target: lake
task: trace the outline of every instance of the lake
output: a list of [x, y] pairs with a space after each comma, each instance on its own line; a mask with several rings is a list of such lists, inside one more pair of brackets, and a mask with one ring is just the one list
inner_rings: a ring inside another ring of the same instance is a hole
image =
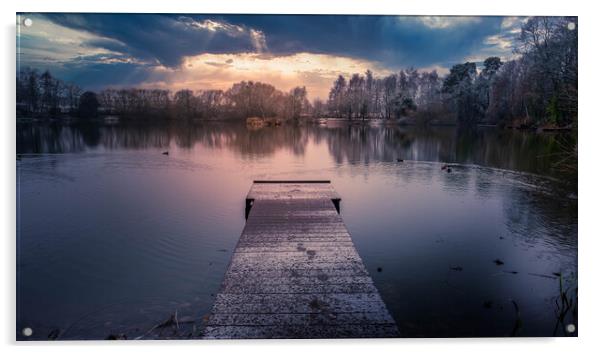
[[[17, 123], [17, 288], [17, 336], [25, 326], [33, 328], [33, 339], [102, 339], [119, 332], [136, 339], [177, 311], [179, 318], [198, 329], [210, 309], [245, 221], [243, 201], [254, 179], [329, 179], [342, 198], [341, 213], [358, 251], [404, 336], [419, 337], [462, 336], [566, 336], [565, 326], [577, 322], [577, 195], [575, 178], [559, 167], [565, 151], [576, 143], [571, 135], [498, 130], [491, 127], [465, 131], [452, 127], [417, 128], [368, 124], [289, 125], [251, 129], [242, 124], [219, 122], [180, 124], [142, 123], [132, 124], [65, 124]], [[575, 304], [568, 311], [559, 310], [560, 276], [568, 299]], [[567, 312], [560, 324], [558, 311]]]

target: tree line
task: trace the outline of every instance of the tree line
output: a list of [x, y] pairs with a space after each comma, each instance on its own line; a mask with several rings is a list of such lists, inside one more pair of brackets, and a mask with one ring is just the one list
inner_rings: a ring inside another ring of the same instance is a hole
[[308, 114], [311, 106], [307, 98], [307, 91], [305, 87], [296, 87], [287, 92], [283, 92], [266, 83], [247, 81], [233, 84], [228, 90], [201, 90], [195, 91], [184, 89], [173, 93], [169, 90], [133, 88], [123, 89], [106, 89], [97, 93], [89, 91], [84, 92], [76, 85], [56, 79], [47, 71], [40, 75], [37, 70], [26, 68], [17, 76], [17, 116], [44, 117], [57, 117], [63, 115], [78, 116], [87, 118], [102, 115], [114, 115], [126, 118], [143, 119], [169, 118], [174, 119], [214, 119], [219, 118], [278, 117], [296, 119]]
[[280, 117], [297, 119], [308, 112], [310, 104], [307, 99], [307, 91], [305, 87], [296, 87], [287, 92], [280, 91], [270, 84], [250, 81], [244, 81], [234, 84], [227, 90], [199, 90], [195, 92], [187, 89], [180, 90], [172, 94], [169, 90], [151, 89], [107, 89], [99, 92], [98, 97], [101, 106], [107, 114], [113, 114], [131, 117], [170, 117], [176, 119], [208, 119], [225, 118], [242, 119], [250, 117]]
[[46, 117], [66, 114], [87, 117], [99, 114], [134, 118], [210, 119], [222, 118], [244, 119], [250, 117], [276, 117], [297, 119], [303, 117], [343, 118], [351, 120], [378, 119], [389, 120], [405, 117], [418, 123], [446, 122], [467, 125], [483, 123], [529, 127], [546, 125], [569, 126], [577, 121], [577, 38], [576, 17], [533, 17], [524, 23], [515, 42], [516, 59], [504, 62], [498, 57], [489, 57], [478, 67], [474, 61], [452, 66], [447, 75], [441, 78], [436, 71], [420, 72], [413, 68], [404, 69], [394, 74], [378, 78], [369, 70], [362, 74], [354, 74], [348, 79], [340, 75], [333, 83], [327, 100], [315, 99], [310, 105], [305, 87], [296, 87], [287, 92], [280, 91], [270, 84], [248, 81], [236, 83], [226, 90], [180, 90], [174, 93], [168, 90], [135, 88], [125, 89], [106, 89], [99, 92], [84, 92], [76, 85], [56, 79], [47, 71], [41, 74], [30, 68], [23, 69], [17, 77], [17, 114], [23, 116], [37, 116]]
[[446, 76], [440, 78], [436, 71], [421, 73], [412, 68], [406, 69], [382, 78], [375, 78], [369, 69], [364, 75], [354, 74], [347, 80], [340, 75], [333, 84], [327, 101], [315, 100], [313, 104], [313, 115], [321, 117], [334, 117], [352, 119], [378, 118], [385, 119], [413, 118], [417, 123], [428, 123], [435, 120], [442, 122], [446, 121], [466, 125], [482, 123], [511, 125], [525, 127], [548, 125], [559, 126], [569, 126], [577, 121], [577, 37], [576, 18], [566, 17], [533, 17], [523, 24], [516, 40], [514, 51], [517, 57], [504, 63], [499, 57], [490, 57], [484, 60], [480, 69], [474, 61], [454, 65]]
[[17, 116], [50, 116], [59, 115], [63, 113], [75, 114], [79, 107], [79, 100], [83, 93], [82, 89], [78, 86], [72, 83], [66, 83], [52, 76], [48, 70], [40, 74], [36, 69], [26, 68], [18, 72], [16, 84], [17, 112]]
[[372, 119], [376, 118], [385, 119], [399, 118], [419, 109], [432, 111], [440, 110], [441, 97], [440, 86], [440, 79], [436, 71], [420, 73], [415, 68], [409, 68], [383, 78], [375, 78], [370, 70], [366, 71], [365, 75], [353, 74], [348, 81], [341, 74], [337, 79], [330, 90], [327, 102], [316, 99], [313, 104], [313, 112], [315, 116], [332, 117], [352, 119]]

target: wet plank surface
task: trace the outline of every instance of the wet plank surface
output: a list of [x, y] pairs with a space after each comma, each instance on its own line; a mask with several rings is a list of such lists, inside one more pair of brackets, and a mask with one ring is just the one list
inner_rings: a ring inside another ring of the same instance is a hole
[[203, 337], [209, 339], [281, 338], [348, 338], [393, 337], [399, 336], [397, 328], [370, 277], [333, 202], [341, 199], [329, 183], [283, 181], [282, 183], [254, 183], [247, 197], [252, 203], [246, 223], [203, 333]]
[[252, 186], [247, 196], [247, 199], [262, 200], [278, 200], [301, 199], [341, 199], [329, 182], [311, 181], [281, 181], [279, 184], [272, 181], [255, 181]]

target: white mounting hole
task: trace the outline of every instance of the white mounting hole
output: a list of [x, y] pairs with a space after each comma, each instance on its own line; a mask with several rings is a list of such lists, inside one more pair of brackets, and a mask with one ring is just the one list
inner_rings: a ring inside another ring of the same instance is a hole
[[31, 27], [33, 23], [32, 19], [30, 18], [25, 18], [23, 21], [23, 25], [26, 27]]
[[573, 324], [568, 324], [566, 327], [567, 332], [570, 333], [574, 333], [576, 329], [576, 326]]
[[567, 28], [572, 31], [573, 30], [576, 28], [576, 24], [574, 22], [570, 22], [567, 24]]
[[22, 329], [22, 334], [27, 337], [31, 336], [33, 334], [33, 330], [29, 327], [26, 327]]

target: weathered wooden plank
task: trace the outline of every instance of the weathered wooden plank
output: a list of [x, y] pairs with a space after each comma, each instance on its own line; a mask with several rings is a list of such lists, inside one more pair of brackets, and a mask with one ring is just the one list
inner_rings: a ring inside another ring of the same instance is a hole
[[279, 235], [272, 237], [263, 237], [260, 235], [246, 235], [240, 239], [241, 243], [261, 243], [270, 242], [276, 244], [288, 242], [300, 243], [313, 242], [348, 242], [350, 241], [348, 237], [341, 235], [331, 235], [333, 236], [325, 235]]
[[338, 213], [338, 202], [340, 198], [329, 183], [305, 183], [285, 181], [281, 183], [254, 183], [247, 197], [246, 223], [203, 333], [203, 338], [337, 338], [390, 337], [399, 335], [397, 328], [354, 246], [348, 231]]
[[280, 228], [274, 229], [267, 228], [262, 231], [255, 229], [249, 229], [243, 236], [243, 238], [249, 238], [260, 237], [269, 240], [273, 238], [301, 237], [310, 238], [314, 237], [318, 238], [322, 237], [341, 238], [345, 238], [348, 242], [350, 239], [347, 231], [338, 229], [319, 228], [314, 230], [284, 230]]
[[346, 293], [316, 294], [239, 294], [221, 293], [216, 296], [214, 307], [214, 313], [319, 313], [323, 312], [342, 313], [365, 312], [386, 312], [385, 304], [380, 300], [378, 293]]
[[266, 199], [272, 200], [287, 199], [341, 199], [329, 182], [327, 183], [298, 183], [293, 182], [289, 183], [254, 183], [246, 198], [255, 200]]
[[[254, 215], [257, 217], [272, 217], [280, 215], [293, 215], [300, 218], [308, 218], [312, 219], [327, 218], [341, 218], [335, 209], [330, 210], [331, 202], [321, 200], [317, 203], [312, 203], [311, 209], [304, 204], [299, 205], [299, 199], [287, 201], [289, 200], [277, 201], [277, 202], [261, 199], [263, 201], [262, 205], [263, 205], [262, 209], [255, 211]], [[284, 210], [281, 207], [285, 204], [288, 208]]]
[[275, 253], [288, 253], [301, 252], [303, 253], [309, 250], [315, 250], [316, 252], [327, 253], [348, 252], [354, 249], [352, 244], [340, 242], [343, 245], [337, 246], [335, 242], [322, 242], [323, 246], [318, 243], [312, 241], [312, 245], [307, 245], [303, 244], [299, 245], [277, 245], [273, 247], [265, 246], [254, 246], [251, 244], [246, 244], [243, 246], [239, 245], [236, 250], [237, 253], [268, 253], [266, 252]]
[[267, 241], [273, 242], [275, 244], [289, 242], [299, 242], [303, 243], [308, 242], [347, 242], [350, 240], [345, 237], [335, 237], [337, 236], [330, 237], [326, 236], [322, 237], [306, 237], [302, 236], [291, 235], [289, 236], [276, 237], [268, 238], [264, 238], [249, 236], [241, 238], [241, 242], [248, 243], [264, 243]]
[[283, 262], [279, 263], [264, 264], [262, 263], [250, 264], [230, 264], [228, 272], [235, 272], [255, 270], [285, 270], [294, 269], [300, 272], [303, 272], [309, 270], [329, 270], [333, 271], [341, 269], [350, 269], [361, 270], [365, 269], [364, 265], [360, 262], [312, 262], [289, 264]]
[[236, 277], [245, 277], [253, 279], [256, 278], [268, 278], [272, 277], [276, 278], [303, 277], [323, 278], [324, 276], [329, 277], [363, 276], [369, 276], [368, 272], [360, 267], [353, 268], [349, 267], [337, 269], [300, 269], [296, 268], [278, 269], [280, 270], [272, 269], [260, 270], [256, 269], [237, 271], [231, 270], [229, 273], [233, 280]]
[[339, 262], [350, 261], [361, 262], [359, 255], [352, 249], [339, 252], [323, 252], [312, 249], [306, 249], [305, 251], [299, 252], [236, 252], [233, 256], [232, 263], [237, 264], [241, 262], [249, 264], [262, 263], [286, 263], [286, 264], [302, 262]]
[[282, 230], [290, 230], [294, 232], [312, 232], [310, 231], [326, 232], [337, 231], [344, 232], [348, 231], [345, 227], [335, 220], [326, 220], [323, 222], [316, 220], [311, 220], [305, 219], [298, 222], [284, 223], [286, 222], [271, 222], [268, 220], [260, 221], [262, 220], [256, 220], [252, 223], [247, 224], [245, 229], [247, 232], [260, 231], [269, 231], [267, 232]]
[[207, 325], [212, 326], [254, 326], [252, 325], [267, 326], [281, 325], [288, 326], [292, 325], [301, 326], [328, 325], [370, 325], [381, 324], [390, 325], [395, 323], [386, 312], [380, 311], [375, 312], [366, 312], [334, 313], [330, 312], [302, 314], [298, 313], [282, 314], [275, 314], [271, 313], [267, 314], [256, 313], [230, 314], [214, 314], [208, 321]]
[[231, 275], [231, 282], [241, 287], [251, 288], [259, 284], [272, 287], [279, 286], [304, 286], [309, 290], [316, 286], [329, 286], [333, 285], [342, 286], [352, 286], [360, 284], [372, 285], [372, 281], [370, 277], [365, 275], [337, 276], [329, 276], [324, 273], [322, 273], [316, 276], [291, 276], [287, 277], [259, 276], [254, 278], [250, 278], [248, 273], [246, 274]]
[[283, 241], [278, 243], [274, 243], [270, 241], [263, 242], [259, 241], [246, 243], [248, 242], [242, 242], [242, 238], [238, 243], [237, 248], [256, 247], [272, 247], [272, 245], [275, 247], [291, 247], [295, 248], [300, 246], [305, 247], [355, 247], [350, 239], [332, 242], [316, 240], [316, 241], [297, 242], [293, 241]]
[[208, 326], [204, 329], [205, 333], [204, 338], [211, 339], [256, 339], [269, 338], [274, 339], [297, 338], [361, 338], [394, 337], [399, 336], [396, 325], [375, 324], [377, 325], [364, 324], [366, 325], [342, 325], [286, 326], [279, 325], [271, 326]]
[[283, 226], [274, 226], [266, 225], [266, 228], [254, 227], [249, 227], [245, 230], [245, 234], [242, 236], [260, 236], [266, 238], [274, 237], [293, 236], [319, 237], [332, 236], [349, 238], [349, 233], [347, 229], [341, 228], [320, 227], [320, 226], [313, 228], [297, 228], [293, 225], [290, 229]]
[[303, 237], [307, 238], [318, 237], [343, 237], [350, 241], [348, 230], [344, 229], [325, 228], [307, 229], [304, 230], [300, 229], [291, 229], [287, 230], [281, 227], [267, 227], [262, 230], [255, 228], [249, 228], [243, 236], [246, 237], [255, 237], [259, 236], [266, 239], [274, 238], [293, 237]]
[[377, 291], [372, 283], [333, 284], [304, 284], [300, 285], [294, 284], [277, 284], [255, 283], [238, 284], [229, 282], [223, 286], [221, 291], [227, 293], [252, 294], [288, 294], [292, 293], [296, 294], [341, 293], [376, 293]]

